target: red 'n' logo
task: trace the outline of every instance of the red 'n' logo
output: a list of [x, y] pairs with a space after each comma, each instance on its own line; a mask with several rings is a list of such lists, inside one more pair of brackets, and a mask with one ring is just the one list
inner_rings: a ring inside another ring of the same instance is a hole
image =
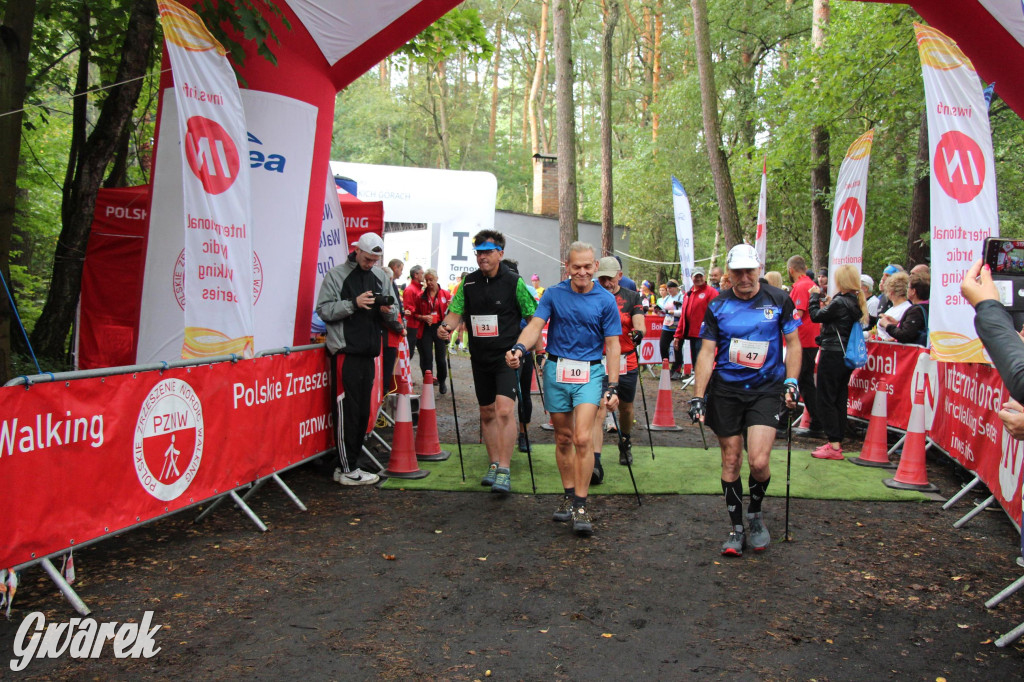
[[961, 204], [971, 202], [983, 189], [985, 181], [985, 159], [981, 148], [970, 136], [958, 131], [949, 131], [942, 135], [935, 149], [933, 171], [938, 182], [946, 194]]
[[641, 344], [641, 354], [644, 360], [649, 360], [653, 357], [654, 349], [654, 344], [652, 343]]
[[219, 194], [230, 188], [236, 179], [240, 166], [239, 156], [235, 143], [225, 129], [216, 121], [200, 116], [194, 116], [188, 120], [185, 141], [185, 151], [187, 161], [194, 174], [198, 177], [207, 193], [212, 194]]
[[842, 241], [848, 241], [858, 233], [863, 224], [864, 218], [864, 212], [857, 198], [855, 197], [848, 197], [839, 208], [837, 215], [835, 228], [838, 235]]

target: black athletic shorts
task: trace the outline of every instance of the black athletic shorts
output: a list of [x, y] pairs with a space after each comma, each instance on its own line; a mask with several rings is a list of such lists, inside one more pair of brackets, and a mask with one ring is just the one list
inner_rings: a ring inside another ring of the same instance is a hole
[[756, 392], [742, 389], [736, 390], [715, 377], [712, 381], [706, 394], [706, 424], [719, 437], [728, 437], [745, 434], [747, 427], [758, 425], [776, 428], [780, 425], [779, 416], [783, 401], [783, 385], [780, 384], [767, 392]]
[[479, 362], [473, 357], [471, 361], [472, 372], [477, 399], [480, 406], [486, 406], [495, 403], [497, 395], [502, 395], [514, 400], [516, 391], [516, 371], [508, 366], [505, 361], [505, 355], [502, 353], [493, 360], [489, 358], [486, 362]]
[[[633, 369], [619, 375], [617, 393], [621, 402], [633, 403], [635, 399], [638, 379], [638, 370]], [[608, 382], [607, 375], [604, 376], [602, 388], [602, 395], [608, 391]]]

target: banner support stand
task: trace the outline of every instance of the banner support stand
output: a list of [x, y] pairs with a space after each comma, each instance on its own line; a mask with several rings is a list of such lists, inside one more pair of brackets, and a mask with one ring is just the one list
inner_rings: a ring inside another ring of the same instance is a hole
[[981, 482], [980, 476], [976, 474], [972, 480], [967, 483], [964, 487], [942, 505], [942, 509], [944, 510], [948, 509], [974, 488], [977, 484]]
[[64, 596], [73, 606], [77, 612], [83, 616], [88, 616], [91, 612], [87, 606], [52, 563], [49, 558], [43, 558], [39, 563]]
[[224, 494], [219, 496], [194, 519], [193, 523], [198, 524], [214, 511], [226, 499], [227, 495]]
[[307, 511], [307, 508], [292, 490], [283, 481], [276, 473], [258, 480], [246, 494], [242, 496], [242, 500], [246, 501], [269, 481], [273, 480], [297, 507], [302, 511]]
[[992, 504], [995, 500], [995, 494], [991, 495], [985, 500], [977, 505], [965, 515], [954, 523], [953, 527], [959, 529]]
[[268, 528], [248, 505], [247, 505], [234, 489], [229, 494], [231, 498], [235, 503], [250, 519], [259, 529], [262, 532], [267, 532]]

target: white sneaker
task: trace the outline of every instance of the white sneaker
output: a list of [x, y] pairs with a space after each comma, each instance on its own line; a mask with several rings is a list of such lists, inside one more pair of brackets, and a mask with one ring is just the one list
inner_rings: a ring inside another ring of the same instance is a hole
[[377, 483], [380, 479], [379, 475], [364, 471], [358, 468], [346, 474], [340, 468], [336, 468], [333, 477], [334, 481], [346, 486], [371, 485]]
[[449, 348], [449, 354], [453, 354], [453, 355], [457, 353], [457, 349], [455, 345], [450, 343]]

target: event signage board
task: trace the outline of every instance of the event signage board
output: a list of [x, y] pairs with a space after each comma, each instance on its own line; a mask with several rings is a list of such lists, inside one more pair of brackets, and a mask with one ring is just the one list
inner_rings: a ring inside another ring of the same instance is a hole
[[919, 355], [927, 351], [922, 346], [870, 341], [866, 344], [868, 348], [868, 360], [866, 365], [852, 373], [849, 384], [848, 414], [866, 420], [870, 418], [876, 390], [884, 390], [887, 394], [888, 425], [905, 431], [908, 424], [913, 402], [912, 388]]
[[672, 175], [671, 181], [672, 185], [673, 205], [678, 253], [680, 261], [682, 291], [687, 292], [692, 286], [692, 274], [694, 266], [694, 250], [692, 216], [688, 197], [680, 181]]
[[988, 109], [979, 79], [971, 62], [951, 39], [936, 29], [914, 23], [925, 88], [930, 160], [931, 278], [930, 336], [933, 358], [946, 362], [986, 362], [984, 351], [973, 325], [974, 309], [960, 294], [959, 285], [972, 262], [982, 257], [982, 243], [985, 238], [999, 234], [995, 171]]
[[828, 295], [833, 296], [839, 292], [835, 279], [835, 272], [841, 265], [853, 265], [860, 274], [863, 260], [863, 244], [868, 172], [873, 136], [873, 128], [861, 135], [850, 145], [841, 165], [836, 184], [836, 193], [833, 210], [832, 229], [830, 237]]
[[329, 411], [327, 365], [323, 350], [317, 349], [245, 360], [104, 377], [0, 388], [5, 413], [0, 418], [0, 478], [13, 494], [0, 495], [0, 515], [7, 520], [0, 549], [0, 566], [11, 567], [111, 534], [235, 489], [333, 447], [333, 419]]
[[246, 126], [237, 82], [222, 45], [211, 35], [198, 15], [173, 0], [162, 0], [158, 4], [167, 53], [173, 68], [179, 131], [183, 201], [182, 212], [173, 216], [175, 222], [184, 226], [181, 289], [184, 305], [184, 327], [180, 358], [199, 358], [235, 353], [250, 357], [254, 354], [254, 325], [252, 291], [252, 228], [250, 198], [249, 168], [244, 159]]

